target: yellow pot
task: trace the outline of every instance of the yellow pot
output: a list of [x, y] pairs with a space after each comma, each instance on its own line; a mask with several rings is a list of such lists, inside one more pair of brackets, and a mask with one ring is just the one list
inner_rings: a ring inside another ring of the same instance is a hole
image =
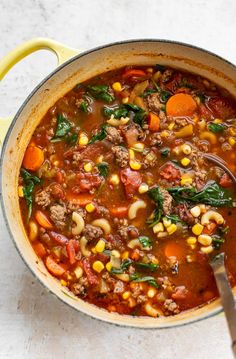
[[108, 312], [84, 301], [76, 297], [60, 284], [58, 280], [51, 276], [45, 268], [43, 262], [37, 258], [29, 242], [22, 222], [18, 200], [17, 188], [19, 171], [24, 152], [36, 127], [46, 112], [56, 101], [70, 90], [77, 84], [106, 71], [128, 65], [142, 65], [165, 64], [192, 72], [203, 76], [223, 87], [227, 88], [232, 95], [236, 97], [236, 67], [232, 64], [214, 54], [193, 46], [180, 43], [162, 40], [133, 40], [110, 44], [79, 54], [77, 50], [69, 48], [49, 39], [35, 39], [21, 45], [0, 61], [0, 80], [13, 65], [27, 55], [39, 49], [48, 49], [56, 53], [60, 66], [46, 78], [35, 88], [22, 105], [12, 121], [8, 120], [0, 120], [0, 142], [5, 138], [2, 150], [0, 175], [1, 181], [1, 201], [4, 217], [11, 237], [18, 251], [25, 262], [34, 274], [48, 290], [64, 302], [79, 311], [101, 320], [120, 325], [144, 328], [163, 328], [181, 325], [206, 318], [216, 314], [222, 310], [219, 299], [201, 308], [188, 311], [172, 317], [151, 318], [147, 317], [132, 317]]

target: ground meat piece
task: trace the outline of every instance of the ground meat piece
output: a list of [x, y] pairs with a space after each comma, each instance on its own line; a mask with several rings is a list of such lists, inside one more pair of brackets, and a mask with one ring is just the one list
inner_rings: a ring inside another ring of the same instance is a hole
[[84, 227], [83, 234], [85, 236], [88, 241], [93, 241], [91, 240], [97, 239], [101, 237], [102, 237], [103, 233], [102, 229], [98, 227], [88, 224]]
[[80, 108], [81, 104], [85, 101], [82, 99], [76, 99], [75, 103], [76, 107]]
[[197, 145], [200, 151], [202, 151], [204, 153], [209, 152], [209, 148], [210, 144], [208, 142], [204, 141], [199, 141], [199, 138], [197, 144]]
[[107, 243], [106, 247], [110, 248], [111, 249], [120, 249], [118, 250], [123, 251], [125, 249], [124, 244], [120, 235], [119, 234], [115, 234], [115, 235], [110, 234], [107, 238], [108, 243]]
[[140, 296], [142, 292], [140, 287], [139, 283], [132, 283], [132, 295], [134, 298], [138, 298], [138, 296]]
[[139, 304], [143, 303], [147, 301], [147, 296], [143, 295], [139, 295], [137, 298], [137, 304]]
[[110, 214], [108, 208], [107, 208], [103, 206], [97, 206], [96, 209], [95, 215], [100, 217], [104, 217], [109, 218], [110, 216]]
[[50, 193], [48, 190], [41, 190], [41, 191], [36, 193], [35, 198], [35, 202], [40, 206], [45, 209], [45, 208], [49, 206], [51, 202], [51, 198]]
[[153, 93], [148, 96], [147, 96], [146, 100], [147, 106], [150, 112], [151, 111], [157, 113], [159, 113], [160, 110], [163, 106], [160, 101], [159, 99], [159, 95], [157, 93]]
[[198, 191], [202, 189], [206, 183], [207, 177], [207, 172], [203, 170], [199, 171], [196, 171], [195, 174], [195, 181], [196, 187]]
[[129, 147], [132, 147], [136, 142], [140, 141], [144, 141], [146, 136], [145, 132], [142, 129], [139, 125], [131, 121], [126, 125], [122, 126], [121, 127], [121, 131], [125, 139], [125, 140]]
[[81, 277], [78, 282], [79, 283], [74, 283], [71, 287], [71, 291], [76, 295], [78, 295], [84, 297], [85, 297], [87, 293], [88, 283], [88, 279], [85, 277]]
[[153, 133], [155, 134], [151, 134], [150, 137], [150, 145], [152, 146], [156, 146], [160, 147], [161, 146], [163, 142], [160, 134], [158, 133]]
[[164, 83], [169, 82], [174, 72], [174, 70], [172, 69], [166, 69], [163, 73], [161, 79], [162, 83]]
[[138, 236], [139, 234], [139, 233], [138, 229], [134, 226], [130, 225], [131, 226], [123, 225], [118, 228], [117, 232], [124, 240], [128, 240], [130, 238], [134, 238]]
[[184, 127], [189, 124], [188, 118], [187, 120], [185, 117], [178, 117], [180, 118], [175, 118], [174, 120], [175, 124], [179, 127]]
[[114, 293], [120, 293], [124, 292], [124, 283], [122, 281], [118, 280], [119, 281], [116, 281], [114, 288]]
[[78, 166], [81, 160], [81, 153], [79, 152], [74, 152], [72, 156], [72, 163], [73, 165]]
[[155, 151], [151, 149], [145, 156], [143, 160], [143, 167], [146, 169], [150, 167], [151, 167], [151, 168], [156, 166], [157, 162], [157, 156], [156, 151]]
[[52, 204], [50, 208], [50, 217], [51, 219], [54, 223], [57, 228], [62, 228], [64, 227], [66, 223], [66, 219], [65, 214], [66, 216], [66, 211], [67, 211], [65, 206], [58, 204]]
[[163, 189], [162, 187], [160, 190], [163, 197], [163, 210], [165, 214], [169, 214], [171, 213], [172, 205], [173, 198], [172, 197], [167, 190]]
[[167, 311], [167, 313], [174, 314], [178, 314], [180, 311], [179, 307], [173, 299], [166, 299], [163, 306], [165, 311]]
[[107, 135], [106, 139], [116, 145], [117, 145], [123, 142], [123, 139], [119, 130], [118, 130], [114, 127], [110, 126], [106, 128], [106, 131]]
[[194, 218], [187, 207], [187, 205], [185, 204], [180, 204], [175, 208], [176, 212], [182, 221], [190, 225], [193, 225], [195, 223], [195, 219]]
[[68, 202], [66, 206], [67, 210], [67, 213], [70, 214], [73, 212], [75, 212], [79, 213], [82, 217], [84, 220], [86, 216], [86, 210], [80, 207], [80, 205], [72, 202], [70, 202], [72, 201]]
[[112, 148], [112, 152], [114, 153], [116, 160], [117, 164], [121, 167], [126, 167], [128, 165], [129, 159], [129, 155], [128, 151], [125, 147], [119, 146], [113, 146]]

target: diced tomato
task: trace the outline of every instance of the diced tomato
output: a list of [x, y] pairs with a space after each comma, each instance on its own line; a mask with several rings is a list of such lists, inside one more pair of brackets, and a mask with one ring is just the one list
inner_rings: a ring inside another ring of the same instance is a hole
[[34, 250], [38, 256], [38, 257], [42, 258], [47, 254], [46, 250], [44, 246], [41, 242], [34, 242], [33, 246], [32, 244]]
[[97, 285], [99, 282], [99, 280], [96, 274], [92, 271], [90, 262], [89, 258], [84, 258], [82, 262], [84, 270], [87, 276], [88, 280], [91, 285]]
[[56, 174], [56, 181], [60, 184], [62, 184], [64, 181], [64, 177], [62, 171], [58, 171]]
[[50, 254], [46, 259], [45, 263], [47, 268], [51, 274], [58, 277], [62, 276], [65, 272], [65, 268], [56, 262], [52, 256]]
[[175, 91], [179, 88], [180, 84], [182, 81], [182, 74], [176, 73], [178, 74], [173, 74], [168, 82], [164, 84], [164, 89], [169, 91], [173, 93], [175, 93]]
[[62, 186], [58, 183], [54, 183], [50, 188], [51, 188], [51, 192], [52, 196], [56, 199], [64, 199], [65, 197], [65, 192]]
[[160, 172], [160, 176], [161, 176], [166, 179], [171, 181], [175, 180], [179, 180], [181, 178], [181, 174], [179, 169], [174, 166], [173, 164], [169, 163], [167, 163], [162, 169]]
[[200, 117], [206, 119], [204, 120], [209, 120], [214, 119], [214, 116], [211, 110], [208, 107], [207, 108], [205, 104], [200, 104], [199, 107], [199, 113]]
[[188, 294], [188, 290], [184, 287], [186, 286], [178, 286], [177, 288], [176, 286], [174, 293], [172, 294], [172, 298], [176, 300], [182, 300], [186, 299], [186, 298]]
[[225, 188], [230, 187], [233, 185], [233, 181], [232, 180], [227, 173], [224, 173], [220, 180], [220, 182], [219, 182], [221, 186]]
[[137, 171], [134, 171], [129, 168], [125, 168], [120, 171], [120, 174], [121, 182], [124, 184], [125, 188], [126, 195], [128, 199], [133, 197], [133, 196], [136, 192], [138, 188], [141, 184], [142, 182], [142, 178], [141, 174]]
[[76, 263], [76, 254], [79, 248], [79, 246], [78, 241], [71, 239], [73, 240], [69, 240], [69, 241], [66, 245], [67, 254], [69, 259], [70, 264], [72, 265]]
[[134, 126], [127, 128], [126, 126], [122, 126], [121, 129], [122, 134], [124, 137], [128, 146], [128, 147], [132, 147], [134, 144], [138, 142], [139, 134], [139, 133], [138, 129]]
[[205, 228], [204, 228], [202, 233], [205, 234], [210, 235], [214, 234], [215, 231], [217, 227], [217, 224], [214, 222], [209, 222], [211, 223], [207, 224]]
[[123, 218], [127, 216], [128, 210], [128, 206], [120, 206], [116, 207], [111, 207], [109, 210], [112, 215], [113, 216], [119, 218]]
[[76, 194], [80, 193], [84, 193], [88, 192], [93, 189], [99, 187], [101, 183], [101, 178], [98, 174], [86, 173], [78, 172], [76, 178], [76, 182], [77, 184], [72, 188], [72, 192]]
[[57, 243], [61, 245], [65, 245], [69, 240], [66, 236], [63, 235], [53, 231], [48, 231], [48, 233], [51, 239], [52, 239]]
[[134, 77], [141, 77], [146, 76], [146, 72], [140, 69], [135, 69], [129, 68], [131, 69], [125, 69], [125, 70], [122, 75], [123, 78], [126, 79]]
[[226, 98], [222, 96], [216, 96], [209, 99], [207, 105], [212, 111], [214, 113], [215, 117], [217, 117], [224, 120], [228, 119], [232, 117], [235, 117], [236, 113], [236, 107], [234, 101], [229, 98]]
[[96, 142], [87, 146], [82, 150], [81, 155], [81, 159], [84, 160], [89, 160], [93, 161], [99, 157], [102, 152], [104, 152], [105, 147], [103, 143], [99, 141], [97, 142]]

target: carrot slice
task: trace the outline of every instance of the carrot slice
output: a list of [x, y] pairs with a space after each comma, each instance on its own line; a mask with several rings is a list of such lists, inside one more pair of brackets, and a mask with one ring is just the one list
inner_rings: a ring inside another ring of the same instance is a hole
[[33, 145], [31, 145], [27, 147], [24, 157], [23, 162], [23, 167], [24, 167], [29, 170], [35, 171], [38, 170], [43, 163], [44, 161], [44, 154], [42, 150], [38, 147]]
[[155, 132], [159, 130], [160, 126], [160, 120], [159, 116], [158, 116], [155, 114], [151, 112], [150, 112], [148, 117], [149, 127], [150, 130]]
[[46, 259], [45, 263], [47, 268], [51, 274], [53, 274], [55, 276], [62, 276], [65, 272], [65, 268], [64, 268], [59, 264], [55, 261], [51, 255], [49, 255]]
[[38, 257], [43, 258], [47, 253], [45, 248], [43, 244], [39, 242], [38, 242], [36, 243], [35, 243], [32, 245], [34, 250], [38, 256]]
[[195, 112], [197, 108], [197, 104], [194, 100], [191, 95], [183, 93], [179, 93], [170, 97], [166, 105], [166, 112], [168, 116], [191, 116]]
[[179, 260], [183, 258], [185, 254], [183, 248], [181, 246], [174, 242], [169, 242], [166, 246], [164, 252], [166, 257], [175, 257]]
[[128, 211], [128, 207], [126, 206], [120, 206], [118, 207], [111, 207], [109, 210], [112, 215], [112, 216], [120, 218], [123, 218], [127, 216]]
[[50, 221], [46, 215], [42, 211], [38, 210], [37, 210], [35, 214], [35, 217], [40, 226], [41, 226], [46, 229], [52, 229], [53, 227], [52, 223]]
[[122, 77], [126, 79], [132, 77], [141, 77], [146, 75], [146, 74], [143, 70], [137, 69], [127, 69], [122, 75]]
[[77, 194], [67, 193], [66, 195], [66, 199], [74, 204], [80, 205], [81, 206], [85, 206], [92, 201], [93, 197], [93, 195], [84, 193], [82, 194]]

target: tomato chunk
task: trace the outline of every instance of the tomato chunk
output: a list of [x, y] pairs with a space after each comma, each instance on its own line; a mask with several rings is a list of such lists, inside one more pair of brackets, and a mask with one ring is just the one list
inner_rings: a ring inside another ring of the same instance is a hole
[[76, 263], [76, 254], [79, 248], [79, 245], [77, 241], [75, 240], [69, 240], [69, 241], [66, 246], [67, 253], [69, 260], [70, 264], [72, 265]]
[[230, 187], [233, 185], [233, 181], [232, 180], [227, 173], [224, 173], [220, 180], [220, 182], [219, 182], [221, 186], [225, 188]]
[[179, 169], [174, 166], [173, 164], [169, 163], [168, 162], [162, 169], [159, 175], [168, 180], [179, 180], [181, 178], [181, 174]]
[[121, 181], [124, 185], [127, 198], [132, 198], [136, 192], [138, 188], [141, 184], [142, 182], [142, 178], [141, 174], [137, 171], [134, 171], [129, 168], [125, 168], [120, 171], [120, 175]]
[[89, 283], [93, 285], [97, 285], [99, 282], [99, 280], [96, 274], [92, 271], [91, 266], [89, 259], [90, 258], [86, 258], [81, 262], [83, 263], [83, 267], [88, 279]]

